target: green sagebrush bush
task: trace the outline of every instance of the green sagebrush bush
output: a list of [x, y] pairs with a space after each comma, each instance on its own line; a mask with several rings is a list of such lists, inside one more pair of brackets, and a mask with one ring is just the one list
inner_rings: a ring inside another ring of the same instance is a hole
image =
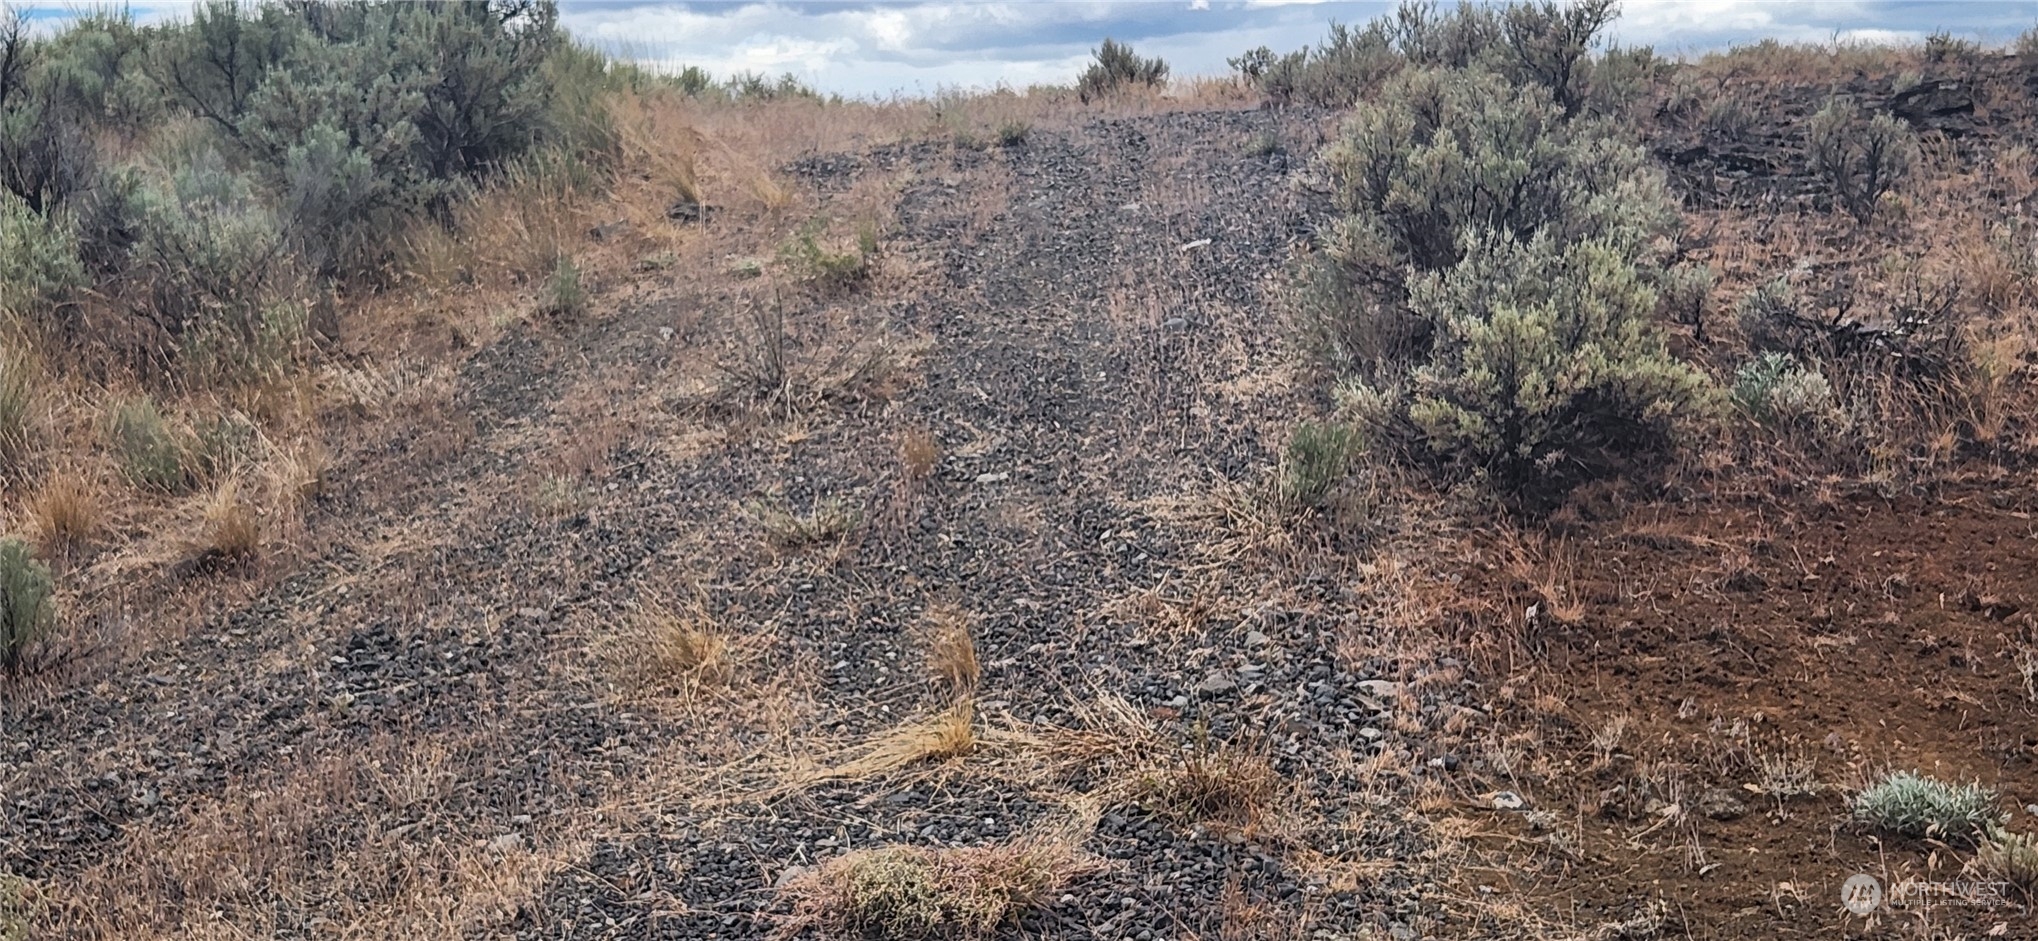
[[86, 284], [86, 273], [78, 253], [76, 239], [67, 227], [37, 213], [12, 192], [0, 191], [0, 312], [23, 315], [54, 302]]
[[1327, 231], [1319, 257], [1304, 266], [1296, 312], [1307, 337], [1331, 367], [1351, 378], [1378, 438], [1432, 465], [1482, 477], [1524, 506], [1538, 505], [1580, 483], [1669, 450], [1676, 424], [1710, 403], [1709, 387], [1700, 372], [1674, 359], [1654, 318], [1664, 277], [1652, 243], [1677, 225], [1675, 205], [1647, 154], [1595, 117], [1573, 118], [1539, 85], [1516, 85], [1488, 72], [1404, 70], [1373, 100], [1360, 105], [1326, 158], [1344, 215]]
[[1524, 243], [1542, 234], [1559, 243], [1599, 239], [1636, 258], [1649, 238], [1674, 228], [1678, 217], [1661, 175], [1641, 148], [1621, 140], [1600, 122], [1568, 122], [1548, 96], [1536, 88], [1512, 86], [1489, 73], [1424, 70], [1400, 74], [1378, 100], [1359, 106], [1325, 156], [1343, 215], [1325, 236], [1324, 254], [1336, 273], [1314, 277], [1338, 284], [1350, 300], [1332, 305], [1309, 330], [1332, 363], [1365, 373], [1402, 369], [1423, 357], [1434, 319], [1413, 315], [1403, 301], [1409, 277], [1448, 269], [1461, 261], [1466, 233], [1491, 233]]
[[1509, 491], [1561, 491], [1565, 484], [1598, 476], [1633, 459], [1668, 449], [1675, 420], [1694, 413], [1707, 399], [1703, 375], [1672, 357], [1651, 317], [1657, 297], [1627, 246], [1602, 238], [1562, 243], [1544, 233], [1524, 243], [1506, 234], [1469, 235], [1463, 259], [1449, 270], [1424, 276], [1411, 289], [1411, 306], [1417, 316], [1437, 326], [1429, 361], [1414, 371], [1405, 415], [1432, 454], [1446, 462], [1478, 470]]
[[1165, 83], [1169, 69], [1163, 59], [1139, 57], [1130, 46], [1107, 38], [1093, 53], [1094, 60], [1079, 78], [1077, 87], [1081, 99], [1087, 102], [1133, 86], [1156, 87]]
[[0, 673], [14, 674], [19, 672], [30, 649], [46, 637], [54, 622], [54, 609], [51, 599], [54, 587], [48, 568], [36, 558], [30, 546], [21, 539], [0, 537]]
[[1891, 192], [1905, 179], [1917, 157], [1915, 137], [1901, 120], [1885, 112], [1868, 118], [1853, 103], [1834, 97], [1807, 124], [1806, 150], [1811, 166], [1832, 190], [1835, 204], [1863, 223], [1870, 221], [1885, 195]]

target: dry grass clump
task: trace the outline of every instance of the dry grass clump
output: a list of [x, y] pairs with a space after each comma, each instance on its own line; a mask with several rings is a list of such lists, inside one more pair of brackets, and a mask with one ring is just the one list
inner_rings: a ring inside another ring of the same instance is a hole
[[1282, 782], [1265, 753], [1241, 745], [1230, 744], [1213, 748], [1198, 747], [1178, 763], [1147, 772], [1137, 788], [1141, 802], [1155, 812], [1182, 825], [1200, 825], [1250, 833], [1263, 832], [1274, 820]]
[[2027, 834], [2001, 833], [1985, 841], [1978, 852], [1975, 862], [1978, 868], [1989, 877], [2007, 883], [2018, 890], [2028, 899], [2038, 896], [2038, 838]]
[[764, 530], [770, 544], [779, 549], [796, 549], [842, 541], [862, 522], [863, 510], [846, 498], [832, 497], [818, 500], [804, 514], [780, 503], [762, 503], [753, 507], [753, 516]]
[[646, 606], [631, 619], [635, 635], [641, 646], [639, 653], [646, 680], [653, 686], [678, 685], [689, 688], [725, 685], [733, 680], [737, 669], [738, 647], [728, 630], [698, 603], [682, 613], [660, 605]]
[[61, 470], [50, 475], [41, 486], [28, 497], [25, 504], [31, 530], [37, 543], [45, 552], [56, 555], [86, 547], [98, 535], [105, 515], [104, 496], [87, 476], [77, 471]]
[[937, 937], [980, 938], [1046, 902], [1071, 881], [1096, 869], [1098, 865], [1071, 840], [1036, 837], [983, 847], [939, 848], [893, 845], [853, 852], [829, 861], [787, 883], [779, 894], [793, 909], [777, 936], [787, 939], [816, 928], [833, 937], [852, 935], [895, 941]]
[[256, 558], [260, 553], [264, 540], [264, 529], [259, 510], [243, 496], [239, 480], [228, 480], [215, 490], [206, 503], [203, 516], [203, 537], [194, 547], [196, 561], [202, 565], [240, 564]]
[[901, 465], [908, 479], [915, 482], [925, 481], [931, 476], [941, 457], [939, 443], [930, 430], [917, 427], [902, 432], [899, 438], [899, 456]]
[[981, 669], [971, 632], [969, 614], [954, 606], [942, 605], [928, 611], [927, 654], [929, 672], [941, 687], [953, 695], [967, 695], [975, 690], [980, 679]]

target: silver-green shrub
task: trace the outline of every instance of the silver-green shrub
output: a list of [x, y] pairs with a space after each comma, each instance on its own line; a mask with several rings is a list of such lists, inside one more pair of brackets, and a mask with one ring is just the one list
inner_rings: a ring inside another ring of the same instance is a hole
[[1645, 272], [1633, 261], [1634, 246], [1603, 238], [1564, 242], [1543, 233], [1525, 242], [1491, 231], [1466, 235], [1463, 259], [1449, 270], [1424, 276], [1411, 287], [1411, 308], [1438, 328], [1429, 361], [1415, 370], [1406, 414], [1432, 453], [1445, 462], [1476, 470], [1509, 491], [1562, 491], [1566, 484], [1601, 475], [1635, 458], [1668, 449], [1675, 422], [1694, 413], [1706, 401], [1707, 383], [1701, 373], [1672, 357], [1651, 318], [1657, 299]]
[[1836, 407], [1834, 391], [1829, 381], [1818, 370], [1801, 366], [1791, 355], [1772, 351], [1762, 353], [1738, 367], [1729, 396], [1734, 405], [1757, 423], [1776, 426], [1793, 426], [1809, 424], [1834, 415]]
[[1343, 216], [1325, 231], [1318, 259], [1306, 266], [1295, 310], [1306, 337], [1329, 364], [1372, 390], [1370, 412], [1388, 414], [1382, 442], [1399, 442], [1430, 463], [1482, 477], [1527, 505], [1560, 494], [1572, 485], [1668, 450], [1677, 422], [1699, 410], [1711, 397], [1703, 375], [1673, 358], [1656, 323], [1660, 284], [1686, 285], [1663, 274], [1656, 245], [1680, 223], [1660, 170], [1643, 150], [1602, 119], [1572, 115], [1539, 83], [1517, 84], [1485, 70], [1408, 69], [1356, 109], [1326, 159]]
[[38, 560], [28, 544], [16, 538], [0, 538], [0, 673], [13, 674], [19, 672], [30, 649], [47, 635], [54, 621], [54, 610], [51, 600], [54, 586], [48, 568]]
[[1835, 203], [1863, 223], [1871, 220], [1881, 200], [1906, 178], [1916, 158], [1916, 140], [1906, 124], [1886, 112], [1866, 118], [1853, 103], [1835, 97], [1813, 116], [1807, 126], [1806, 149], [1812, 169], [1818, 173], [1833, 192]]
[[1854, 819], [1892, 833], [1913, 838], [1935, 838], [1959, 844], [1975, 845], [1999, 826], [1994, 792], [1978, 783], [1950, 784], [1911, 770], [1891, 773], [1854, 796], [1849, 803]]
[[78, 254], [76, 241], [66, 227], [38, 214], [14, 194], [0, 189], [0, 312], [24, 315], [55, 301], [86, 283], [85, 272]]

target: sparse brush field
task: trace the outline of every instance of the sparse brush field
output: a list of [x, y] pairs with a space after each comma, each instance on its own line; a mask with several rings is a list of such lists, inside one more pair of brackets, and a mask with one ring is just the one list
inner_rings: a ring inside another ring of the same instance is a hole
[[[0, 939], [1201, 939], [2038, 937], [2038, 522], [2038, 39], [1999, 52], [1940, 37], [1920, 48], [1758, 45], [1680, 62], [1604, 43], [1609, 5], [1404, 8], [1304, 51], [1252, 50], [1229, 78], [1187, 79], [1115, 42], [1069, 87], [846, 103], [780, 80], [652, 74], [573, 46], [545, 3], [208, 6], [161, 27], [98, 13], [52, 35], [0, 14], [0, 931]], [[1855, 872], [1880, 878], [1891, 907], [1850, 915], [1840, 887]], [[1961, 900], [1893, 891], [1909, 879], [1983, 886]]]

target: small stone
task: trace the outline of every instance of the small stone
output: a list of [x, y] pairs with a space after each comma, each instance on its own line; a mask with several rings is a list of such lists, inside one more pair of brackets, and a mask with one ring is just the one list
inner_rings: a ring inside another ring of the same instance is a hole
[[533, 607], [524, 607], [517, 610], [518, 616], [526, 620], [539, 621], [543, 621], [548, 619], [547, 613], [544, 609]]
[[1518, 810], [1525, 806], [1525, 801], [1520, 795], [1512, 791], [1501, 791], [1493, 793], [1490, 797], [1490, 802], [1495, 809], [1504, 810]]
[[1367, 726], [1360, 729], [1358, 733], [1360, 737], [1368, 741], [1376, 741], [1384, 737], [1385, 733], [1376, 727]]
[[1379, 679], [1369, 679], [1357, 683], [1358, 688], [1371, 696], [1381, 699], [1390, 700], [1398, 697], [1401, 689], [1401, 684], [1391, 681]]
[[498, 836], [488, 841], [487, 847], [491, 852], [500, 853], [506, 853], [518, 850], [523, 847], [523, 837], [517, 833], [511, 833]]
[[1235, 680], [1227, 673], [1223, 671], [1216, 671], [1207, 676], [1196, 688], [1197, 692], [1205, 694], [1219, 694], [1233, 690], [1237, 685]]
[[1248, 632], [1245, 636], [1244, 642], [1247, 646], [1254, 647], [1263, 646], [1270, 642], [1270, 638], [1265, 634], [1256, 630]]
[[974, 481], [979, 484], [984, 484], [999, 483], [1008, 480], [1010, 476], [1010, 472], [986, 472], [988, 473], [978, 474]]
[[1189, 321], [1185, 318], [1179, 317], [1175, 317], [1165, 320], [1161, 325], [1162, 330], [1169, 332], [1177, 332], [1188, 329]]

